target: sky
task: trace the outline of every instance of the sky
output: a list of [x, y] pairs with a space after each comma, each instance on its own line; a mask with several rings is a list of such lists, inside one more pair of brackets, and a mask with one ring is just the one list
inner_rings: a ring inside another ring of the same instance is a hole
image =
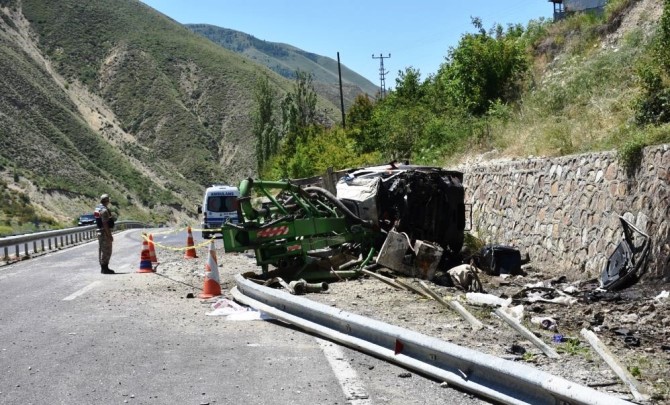
[[464, 33], [475, 31], [471, 23], [471, 17], [480, 17], [486, 30], [498, 22], [503, 25], [520, 23], [525, 26], [529, 20], [553, 16], [553, 4], [547, 0], [405, 0], [401, 2], [396, 0], [343, 0], [326, 2], [321, 0], [140, 0], [149, 6], [183, 24], [204, 23], [244, 32], [262, 40], [289, 44], [306, 51], [336, 59], [339, 51], [341, 63], [380, 86], [380, 60], [372, 57], [391, 56], [383, 59], [386, 89], [394, 88], [398, 71], [403, 71], [410, 66], [419, 70], [423, 79], [437, 72], [450, 48], [456, 46]]

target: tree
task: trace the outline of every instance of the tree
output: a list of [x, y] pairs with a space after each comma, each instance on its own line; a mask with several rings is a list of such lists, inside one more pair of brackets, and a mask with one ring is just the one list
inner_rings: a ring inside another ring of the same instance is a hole
[[297, 142], [305, 139], [309, 131], [310, 127], [318, 125], [318, 117], [316, 108], [317, 96], [313, 86], [311, 74], [298, 70], [296, 73], [296, 80], [293, 91], [287, 94], [281, 104], [282, 118], [282, 137], [284, 138], [283, 149], [283, 153], [289, 156], [295, 153]]
[[505, 103], [516, 100], [520, 94], [522, 78], [528, 69], [529, 63], [522, 43], [519, 39], [524, 30], [518, 26], [510, 26], [506, 33], [500, 25], [496, 25], [488, 33], [484, 30], [480, 19], [473, 18], [472, 23], [479, 32], [464, 34], [456, 47], [449, 50], [446, 62], [441, 65], [436, 78], [439, 83], [441, 102], [456, 106], [462, 106], [471, 114], [480, 116], [486, 113], [491, 104], [497, 101]]
[[359, 94], [354, 101], [347, 113], [349, 126], [347, 132], [355, 142], [355, 149], [357, 153], [369, 153], [380, 149], [380, 143], [378, 137], [378, 131], [374, 130], [373, 114], [375, 109], [375, 106], [366, 94]]
[[659, 33], [655, 43], [653, 44], [650, 57], [639, 64], [637, 72], [643, 91], [636, 101], [636, 122], [640, 125], [652, 124], [657, 125], [670, 122], [670, 0], [665, 0], [663, 12], [660, 22]]
[[272, 157], [277, 152], [278, 142], [278, 130], [276, 126], [276, 121], [274, 117], [274, 113], [276, 102], [276, 92], [270, 84], [267, 75], [257, 79], [254, 91], [254, 100], [256, 104], [256, 108], [253, 118], [253, 132], [256, 139], [256, 147], [257, 169], [259, 173], [262, 171], [264, 163]]

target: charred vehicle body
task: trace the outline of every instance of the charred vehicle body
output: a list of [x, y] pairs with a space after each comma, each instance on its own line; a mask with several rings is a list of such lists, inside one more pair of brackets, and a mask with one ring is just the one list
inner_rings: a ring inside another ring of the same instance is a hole
[[[390, 237], [400, 235], [406, 243], [393, 251], [402, 256], [398, 260], [411, 268], [417, 268], [429, 257], [433, 267], [441, 261], [457, 258], [463, 244], [466, 219], [462, 173], [433, 167], [402, 165], [387, 165], [358, 170], [348, 173], [337, 182], [334, 193], [321, 186], [300, 186], [290, 181], [267, 181], [247, 179], [240, 183], [239, 224], [225, 223], [222, 228], [224, 246], [227, 252], [254, 250], [258, 266], [262, 267], [264, 276], [268, 276], [269, 266], [273, 266], [282, 272], [283, 277], [317, 279], [347, 277], [356, 272], [340, 272], [351, 259], [359, 258], [357, 265], [361, 267], [369, 263], [376, 252], [383, 253]], [[433, 247], [428, 256], [421, 256], [420, 251], [425, 246]]]

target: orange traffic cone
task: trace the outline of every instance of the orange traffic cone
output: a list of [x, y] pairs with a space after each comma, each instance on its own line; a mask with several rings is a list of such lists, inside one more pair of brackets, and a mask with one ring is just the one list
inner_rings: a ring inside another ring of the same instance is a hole
[[150, 260], [152, 264], [154, 263], [158, 263], [154, 244], [153, 235], [149, 233], [148, 237], [148, 241], [150, 253]]
[[205, 276], [203, 290], [199, 297], [202, 298], [210, 298], [221, 295], [221, 290], [215, 246], [214, 241], [211, 241], [208, 260], [206, 266]]
[[140, 265], [137, 273], [149, 273], [153, 272], [151, 261], [150, 250], [149, 245], [147, 239], [143, 238], [143, 242], [140, 261]]
[[190, 225], [187, 229], [188, 234], [187, 241], [187, 246], [188, 248], [185, 253], [184, 258], [188, 258], [189, 259], [193, 258], [197, 258], [196, 249], [195, 251], [193, 237]]

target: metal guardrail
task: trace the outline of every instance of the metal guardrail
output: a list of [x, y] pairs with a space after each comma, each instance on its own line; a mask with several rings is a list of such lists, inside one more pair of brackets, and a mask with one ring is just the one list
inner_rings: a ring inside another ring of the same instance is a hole
[[378, 321], [253, 283], [240, 275], [235, 275], [236, 286], [232, 292], [234, 299], [281, 320], [330, 339], [414, 370], [431, 377], [504, 404], [525, 405], [631, 405], [627, 401], [534, 368], [453, 344], [403, 328]]
[[[0, 238], [0, 248], [3, 251], [2, 260], [9, 263], [12, 259], [17, 260], [23, 257], [29, 257], [33, 253], [44, 252], [77, 244], [96, 238], [96, 225], [89, 225], [50, 231], [38, 232], [27, 234]], [[137, 221], [118, 221], [115, 225], [115, 231], [128, 229], [145, 227], [145, 224]], [[10, 247], [14, 252], [13, 256], [10, 256]], [[21, 256], [21, 247], [23, 244], [23, 256]], [[32, 252], [28, 247], [32, 243]]]

